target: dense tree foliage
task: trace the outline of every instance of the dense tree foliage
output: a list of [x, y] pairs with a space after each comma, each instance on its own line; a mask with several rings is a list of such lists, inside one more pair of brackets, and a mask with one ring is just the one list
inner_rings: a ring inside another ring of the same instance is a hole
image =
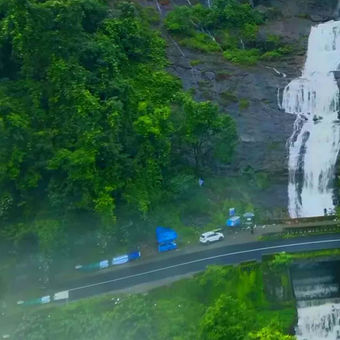
[[218, 340], [231, 339], [240, 340], [244, 339], [251, 324], [251, 313], [247, 312], [247, 309], [245, 305], [239, 301], [229, 296], [221, 295], [213, 306], [209, 307], [201, 321], [201, 336], [202, 340]]
[[[51, 232], [48, 236], [38, 231], [43, 223], [35, 223], [33, 229], [45, 245], [58, 231], [58, 223], [65, 220], [68, 212], [85, 211], [99, 215], [104, 225], [111, 226], [116, 220], [115, 207], [125, 202], [145, 215], [154, 202], [161, 200], [171, 192], [171, 180], [180, 174], [199, 172], [220, 154], [219, 150], [225, 145], [227, 154], [231, 156], [236, 140], [235, 125], [229, 116], [220, 114], [215, 106], [207, 102], [197, 103], [188, 95], [182, 92], [179, 81], [166, 72], [165, 43], [156, 32], [152, 31], [138, 11], [131, 3], [119, 2], [117, 7], [109, 10], [105, 1], [91, 0], [9, 0], [0, 2], [0, 132], [2, 137], [0, 143], [0, 221], [17, 223], [45, 219], [51, 215], [58, 216], [59, 222], [49, 221]], [[230, 161], [230, 157], [217, 157], [221, 161]]]
[[282, 334], [281, 332], [274, 328], [270, 326], [264, 328], [257, 332], [253, 332], [249, 334], [249, 340], [294, 340], [297, 338], [296, 337], [288, 335]]
[[191, 7], [185, 6], [175, 8], [174, 10], [170, 12], [166, 19], [166, 24], [168, 29], [173, 32], [184, 32], [188, 33], [195, 28], [213, 29], [220, 28], [229, 28], [234, 30], [243, 29], [250, 25], [257, 25], [263, 22], [263, 18], [260, 13], [256, 11], [247, 3], [242, 3], [236, 0], [215, 0], [211, 8], [204, 7], [200, 4]]

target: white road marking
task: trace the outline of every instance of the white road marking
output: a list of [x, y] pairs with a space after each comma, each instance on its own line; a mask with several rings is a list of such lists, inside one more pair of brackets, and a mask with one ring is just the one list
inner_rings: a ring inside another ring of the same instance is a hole
[[184, 266], [190, 264], [206, 261], [214, 259], [236, 255], [267, 250], [271, 250], [276, 249], [293, 247], [305, 245], [340, 242], [340, 239], [334, 239], [332, 240], [328, 240], [314, 241], [298, 243], [282, 245], [273, 246], [258, 248], [247, 250], [228, 253], [213, 256], [194, 260], [173, 265], [156, 269], [141, 273], [126, 276], [114, 279], [96, 283], [69, 289], [69, 291], [74, 291], [84, 289], [115, 282], [127, 279], [141, 276], [178, 267]]

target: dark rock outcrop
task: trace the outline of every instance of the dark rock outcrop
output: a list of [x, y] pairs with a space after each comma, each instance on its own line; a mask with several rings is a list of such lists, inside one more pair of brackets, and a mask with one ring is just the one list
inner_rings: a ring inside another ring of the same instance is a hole
[[338, 16], [337, 9], [338, 4], [338, 0], [300, 0], [296, 1], [284, 0], [254, 0], [254, 6], [262, 5], [267, 7], [271, 7], [276, 8], [281, 12], [284, 17], [288, 17], [292, 16], [299, 17], [305, 17], [310, 19], [315, 22], [321, 22], [330, 20], [334, 19]]

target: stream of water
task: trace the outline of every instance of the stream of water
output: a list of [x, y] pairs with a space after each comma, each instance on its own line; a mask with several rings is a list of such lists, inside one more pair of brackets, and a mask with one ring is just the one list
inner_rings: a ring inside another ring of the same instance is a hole
[[320, 216], [324, 214], [324, 209], [334, 209], [333, 190], [334, 170], [340, 147], [340, 127], [338, 119], [339, 105], [339, 88], [333, 72], [339, 69], [340, 61], [340, 21], [330, 21], [311, 28], [308, 44], [307, 58], [301, 77], [293, 80], [286, 87], [283, 93], [282, 108], [287, 112], [297, 116], [294, 126], [294, 130], [288, 142], [289, 150], [289, 177], [288, 192], [289, 204], [288, 208], [291, 218], [299, 217]]

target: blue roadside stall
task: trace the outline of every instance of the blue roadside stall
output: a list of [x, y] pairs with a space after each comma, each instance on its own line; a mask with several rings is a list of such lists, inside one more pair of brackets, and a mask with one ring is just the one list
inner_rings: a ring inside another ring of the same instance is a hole
[[228, 227], [239, 227], [241, 225], [241, 221], [239, 216], [233, 216], [228, 219], [227, 218], [226, 225]]
[[254, 227], [255, 223], [255, 214], [251, 212], [246, 212], [243, 216], [243, 223], [242, 223], [245, 227], [249, 228]]
[[156, 229], [156, 235], [158, 246], [158, 250], [159, 252], [163, 252], [175, 249], [177, 248], [177, 245], [175, 240], [177, 239], [177, 235], [176, 231], [170, 228], [159, 226]]

